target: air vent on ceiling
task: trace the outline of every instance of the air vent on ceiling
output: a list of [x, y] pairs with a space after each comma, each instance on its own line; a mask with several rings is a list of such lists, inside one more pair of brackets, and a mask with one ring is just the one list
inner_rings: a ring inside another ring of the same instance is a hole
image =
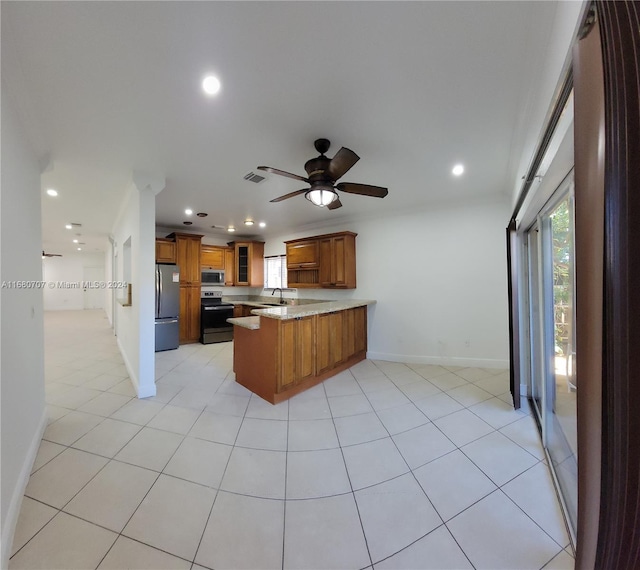
[[248, 174], [244, 176], [244, 179], [255, 183], [259, 183], [263, 181], [265, 178], [264, 176], [261, 176], [253, 172], [249, 172]]
[[70, 225], [74, 228], [78, 228], [82, 227], [82, 225], [81, 223], [77, 223], [71, 222]]

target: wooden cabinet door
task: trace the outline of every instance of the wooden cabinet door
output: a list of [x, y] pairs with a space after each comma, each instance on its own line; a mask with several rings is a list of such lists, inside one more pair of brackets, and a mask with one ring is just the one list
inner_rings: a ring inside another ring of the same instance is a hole
[[176, 243], [172, 241], [160, 238], [156, 239], [156, 263], [176, 263]]
[[280, 322], [280, 374], [278, 384], [278, 392], [286, 390], [315, 375], [315, 364], [314, 353], [315, 349], [314, 322], [314, 316], [297, 319], [287, 320]]
[[320, 314], [317, 319], [317, 342], [316, 365], [317, 374], [320, 374], [331, 369], [344, 360], [343, 337], [343, 312]]
[[178, 236], [176, 239], [176, 259], [180, 272], [180, 283], [183, 285], [200, 285], [201, 278], [200, 255], [200, 237], [188, 237]]
[[364, 306], [347, 310], [343, 312], [343, 358], [345, 360], [358, 353], [366, 350], [367, 337], [366, 322], [367, 308]]
[[332, 239], [332, 286], [342, 287], [346, 286], [346, 256], [345, 237], [337, 237]]
[[235, 243], [235, 258], [236, 262], [235, 281], [235, 286], [248, 286], [250, 283], [250, 245], [245, 243]]
[[200, 290], [199, 286], [194, 286], [184, 285], [180, 287], [180, 308], [179, 321], [180, 341], [185, 343], [198, 341], [200, 336]]
[[296, 355], [297, 349], [296, 336], [297, 324], [295, 320], [288, 320], [280, 322], [280, 341], [281, 345], [280, 356], [280, 377], [278, 391], [286, 390], [294, 385], [296, 380]]
[[348, 359], [356, 353], [355, 317], [355, 309], [350, 309], [343, 312], [343, 348], [344, 358]]
[[242, 317], [243, 315], [243, 306], [241, 305], [234, 305], [233, 313], [233, 317], [235, 318]]
[[226, 248], [224, 252], [224, 259], [225, 281], [225, 286], [233, 286], [235, 281], [235, 252], [233, 248]]
[[297, 382], [301, 382], [315, 375], [315, 324], [314, 316], [310, 316], [296, 320], [297, 329], [296, 333], [298, 348], [298, 357], [296, 361], [296, 372]]
[[320, 258], [319, 273], [319, 277], [320, 285], [324, 287], [331, 287], [333, 282], [333, 276], [334, 272], [333, 265], [332, 240], [331, 238], [321, 239], [319, 243], [319, 254]]
[[287, 244], [286, 248], [287, 268], [289, 269], [312, 268], [318, 267], [319, 263], [319, 244], [317, 240], [312, 240], [297, 243]]
[[189, 336], [189, 340], [194, 342], [199, 340], [200, 334], [200, 313], [201, 307], [200, 286], [192, 286], [188, 288], [189, 290], [189, 328], [188, 332]]
[[225, 263], [225, 249], [219, 247], [207, 245], [202, 245], [200, 263], [201, 267], [211, 269], [224, 269]]
[[367, 345], [367, 306], [363, 306], [353, 309], [354, 315], [354, 321], [355, 351], [356, 352], [366, 351]]

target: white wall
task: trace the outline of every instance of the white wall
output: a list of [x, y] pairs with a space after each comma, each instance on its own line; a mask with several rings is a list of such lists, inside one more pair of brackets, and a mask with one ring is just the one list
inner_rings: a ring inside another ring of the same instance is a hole
[[471, 366], [502, 367], [508, 364], [508, 315], [507, 310], [505, 229], [509, 216], [509, 200], [505, 197], [474, 204], [467, 204], [435, 208], [421, 212], [335, 225], [267, 239], [264, 255], [285, 254], [284, 240], [344, 230], [356, 231], [357, 289], [347, 291], [337, 291], [322, 289], [299, 289], [297, 295], [301, 297], [324, 299], [350, 298], [376, 300], [377, 304], [369, 308], [369, 337], [368, 356], [375, 359]]
[[[82, 287], [72, 288], [63, 287], [65, 283], [80, 284], [85, 280], [85, 267], [101, 267], [104, 277], [105, 259], [105, 253], [78, 253], [65, 255], [61, 257], [50, 257], [42, 260], [42, 267], [43, 279], [47, 282], [47, 286], [43, 289], [44, 303], [44, 310], [84, 310], [84, 292]], [[102, 308], [106, 307], [106, 298], [111, 293], [104, 289]], [[50, 283], [55, 283], [55, 288]]]
[[[117, 264], [113, 272], [115, 280], [121, 280], [126, 275], [131, 275], [132, 293], [132, 306], [128, 307], [116, 302], [116, 318], [115, 329], [118, 345], [139, 398], [154, 396], [156, 392], [155, 381], [155, 315], [154, 311], [155, 289], [154, 281], [155, 249], [155, 194], [148, 186], [139, 188], [133, 183], [112, 231], [117, 253]], [[125, 244], [130, 239], [130, 266], [125, 269], [124, 264], [129, 255], [124, 255]], [[117, 297], [124, 297], [127, 292], [123, 290]]]
[[[40, 289], [20, 289], [2, 288], [0, 296], [1, 320], [1, 522], [2, 568], [7, 568], [9, 552], [24, 491], [45, 425], [43, 342], [43, 297]], [[2, 129], [1, 134], [2, 157], [0, 210], [1, 214], [1, 264], [0, 278], [3, 282], [13, 280], [42, 280], [41, 257], [42, 244], [40, 224], [40, 173], [37, 159], [26, 140], [23, 129], [14, 112], [14, 107], [3, 84], [1, 98]]]

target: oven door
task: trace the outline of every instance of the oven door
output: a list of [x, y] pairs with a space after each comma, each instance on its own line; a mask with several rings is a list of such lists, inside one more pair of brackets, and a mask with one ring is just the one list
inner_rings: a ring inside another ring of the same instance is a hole
[[227, 319], [233, 317], [233, 307], [229, 305], [201, 305], [201, 335], [200, 342], [204, 344], [208, 344], [216, 342], [224, 342], [233, 340], [233, 325], [227, 322]]

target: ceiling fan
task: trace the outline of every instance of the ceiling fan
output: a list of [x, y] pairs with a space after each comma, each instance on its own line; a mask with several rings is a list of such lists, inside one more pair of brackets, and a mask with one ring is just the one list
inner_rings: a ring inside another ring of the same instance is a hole
[[42, 250], [42, 258], [49, 257], [62, 257], [62, 254], [57, 254], [47, 253], [46, 254], [44, 250]]
[[337, 191], [373, 197], [383, 198], [389, 193], [387, 188], [363, 184], [346, 182], [336, 183], [360, 158], [357, 154], [348, 148], [343, 147], [330, 159], [324, 155], [330, 147], [330, 141], [326, 139], [317, 139], [313, 145], [321, 155], [306, 162], [304, 168], [307, 173], [307, 178], [271, 167], [263, 166], [256, 167], [260, 170], [302, 181], [310, 184], [310, 188], [301, 189], [273, 199], [271, 202], [278, 202], [302, 194], [315, 205], [333, 210], [342, 207]]

